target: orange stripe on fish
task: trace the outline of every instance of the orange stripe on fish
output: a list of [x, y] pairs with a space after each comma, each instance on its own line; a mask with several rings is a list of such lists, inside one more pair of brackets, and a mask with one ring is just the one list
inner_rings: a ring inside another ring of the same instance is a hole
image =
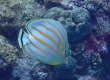
[[53, 24], [49, 22], [48, 23], [56, 28], [60, 33], [65, 43], [66, 39], [65, 41], [64, 36], [60, 30]]
[[60, 41], [62, 46], [64, 46], [61, 40], [61, 39], [55, 31], [42, 24], [39, 24], [42, 26], [53, 33], [56, 37], [57, 35], [57, 37]]
[[[42, 58], [45, 58], [45, 56], [42, 56], [34, 51], [27, 45], [28, 49], [33, 53]], [[32, 43], [32, 45], [33, 45], [33, 44]]]
[[56, 56], [50, 53], [45, 50], [44, 50], [41, 48], [40, 48], [33, 43], [29, 38], [28, 36], [28, 38], [29, 42], [36, 48], [45, 53], [51, 56], [56, 57]]
[[26, 51], [26, 49], [24, 47], [22, 48], [24, 53], [31, 58], [35, 60], [37, 59], [33, 57], [27, 52], [29, 51]]
[[50, 36], [44, 33], [40, 30], [34, 27], [33, 27], [35, 30], [41, 34], [49, 39], [56, 45], [57, 45], [57, 42]]

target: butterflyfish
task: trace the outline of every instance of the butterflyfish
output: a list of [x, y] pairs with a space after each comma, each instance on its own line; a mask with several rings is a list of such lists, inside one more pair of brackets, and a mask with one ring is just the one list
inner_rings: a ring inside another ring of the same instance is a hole
[[51, 65], [57, 65], [63, 62], [68, 55], [70, 54], [70, 50], [68, 40], [66, 29], [64, 27], [61, 23], [55, 20], [51, 19], [41, 19], [39, 20], [33, 20], [28, 22], [25, 27], [26, 30], [20, 29], [18, 37], [18, 41], [20, 48], [22, 48], [23, 53], [24, 53], [34, 59], [39, 61], [40, 62]]

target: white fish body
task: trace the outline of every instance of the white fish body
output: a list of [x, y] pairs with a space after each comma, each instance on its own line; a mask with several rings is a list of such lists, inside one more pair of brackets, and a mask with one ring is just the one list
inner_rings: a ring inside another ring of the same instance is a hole
[[57, 65], [63, 62], [64, 60], [69, 54], [70, 53], [68, 40], [66, 31], [62, 24], [54, 20], [50, 19], [43, 19], [39, 20], [35, 20], [28, 22], [26, 26], [25, 25], [27, 32], [27, 33], [21, 29], [19, 33], [18, 40], [18, 42], [21, 49], [22, 47], [23, 52], [29, 56], [43, 63], [44, 63], [52, 65]]

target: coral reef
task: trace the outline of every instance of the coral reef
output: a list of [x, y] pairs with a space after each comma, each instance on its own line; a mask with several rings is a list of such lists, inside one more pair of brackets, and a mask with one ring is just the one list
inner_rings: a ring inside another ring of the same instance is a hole
[[85, 4], [93, 2], [95, 2], [99, 4], [103, 2], [103, 0], [84, 0], [85, 2]]
[[11, 76], [12, 78], [13, 66], [10, 64], [8, 64], [1, 60], [0, 61], [0, 65], [3, 65], [1, 66], [0, 67], [0, 79], [3, 80], [10, 80]]
[[22, 80], [49, 80], [47, 79], [49, 74], [48, 70], [48, 66], [40, 63], [38, 61], [34, 60], [23, 53], [24, 52], [19, 51], [17, 54], [17, 57], [15, 61], [14, 60], [14, 64], [11, 78], [13, 80], [17, 80], [15, 79]]
[[107, 14], [110, 16], [110, 2], [104, 2], [102, 8], [106, 13]]
[[101, 6], [100, 7], [101, 3], [102, 2], [92, 1], [91, 0], [89, 1], [87, 0], [86, 5], [86, 9], [87, 7], [88, 11], [93, 13], [97, 11]]
[[1, 60], [2, 60], [8, 64], [9, 62], [9, 64], [13, 62], [12, 61], [16, 59], [16, 54], [15, 54], [18, 50], [12, 45], [7, 41], [9, 40], [6, 40], [6, 38], [0, 35], [0, 56]]
[[0, 7], [1, 8], [0, 13], [0, 19], [1, 23], [0, 24], [0, 28], [4, 28], [9, 26], [14, 27], [18, 26], [20, 27], [24, 26], [28, 19], [29, 20], [37, 18], [41, 18], [42, 15], [45, 10], [45, 7], [41, 6], [40, 5], [36, 3], [37, 4], [33, 4], [35, 3], [35, 0], [23, 0], [25, 1], [19, 0], [6, 0], [8, 1], [1, 0], [0, 3], [1, 4]]
[[99, 54], [100, 53], [96, 53], [94, 52], [90, 54], [90, 58], [91, 56], [90, 61], [91, 67], [95, 69], [100, 67], [102, 64], [102, 60]]
[[[110, 27], [110, 0], [0, 0], [0, 80], [69, 80], [110, 80]], [[43, 18], [49, 18], [54, 19], [62, 23], [66, 29], [68, 33], [68, 37], [70, 42], [71, 54], [62, 64], [55, 66], [46, 65], [39, 62], [31, 59], [22, 53], [18, 46], [17, 41], [18, 30], [21, 28], [25, 28], [24, 27], [28, 20], [37, 19], [41, 19]]]
[[11, 77], [12, 77], [13, 68], [12, 64], [13, 66], [15, 59], [16, 61], [16, 56], [15, 52], [16, 54], [18, 50], [11, 44], [9, 42], [6, 38], [1, 35], [0, 36], [0, 79], [3, 80], [9, 80], [10, 78]]
[[44, 18], [50, 18], [60, 21], [65, 27], [67, 29], [69, 41], [74, 41], [79, 40], [84, 36], [90, 32], [91, 32], [91, 22], [89, 12], [87, 10], [83, 8], [79, 8], [77, 7], [73, 10], [65, 10], [61, 8], [56, 7], [52, 7], [54, 8], [49, 8], [51, 9], [47, 10], [44, 16]]
[[63, 12], [61, 11], [64, 11], [62, 8], [54, 7], [52, 8], [51, 8], [47, 11], [46, 12], [44, 16], [44, 18], [50, 18], [55, 19], [55, 20], [59, 18], [61, 13]]
[[67, 27], [68, 37], [69, 41], [75, 41], [79, 40], [83, 37], [90, 32], [91, 32], [91, 29], [92, 31], [90, 20], [91, 22], [90, 18], [89, 13], [86, 9], [82, 8], [75, 8], [72, 12], [71, 10], [71, 15], [70, 15], [72, 19], [72, 22], [76, 25]]

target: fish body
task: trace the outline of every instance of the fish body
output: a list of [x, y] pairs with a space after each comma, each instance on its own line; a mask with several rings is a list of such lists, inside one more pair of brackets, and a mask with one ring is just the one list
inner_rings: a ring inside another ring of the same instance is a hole
[[57, 21], [50, 19], [42, 19], [38, 20], [33, 20], [28, 22], [25, 27], [26, 29], [26, 31], [25, 31], [22, 29], [19, 31], [18, 40], [19, 45], [22, 49], [24, 53], [32, 58], [37, 60], [43, 63], [51, 65], [57, 65], [63, 62], [67, 56], [68, 56], [70, 52], [68, 40], [67, 34], [65, 29], [62, 24]]

